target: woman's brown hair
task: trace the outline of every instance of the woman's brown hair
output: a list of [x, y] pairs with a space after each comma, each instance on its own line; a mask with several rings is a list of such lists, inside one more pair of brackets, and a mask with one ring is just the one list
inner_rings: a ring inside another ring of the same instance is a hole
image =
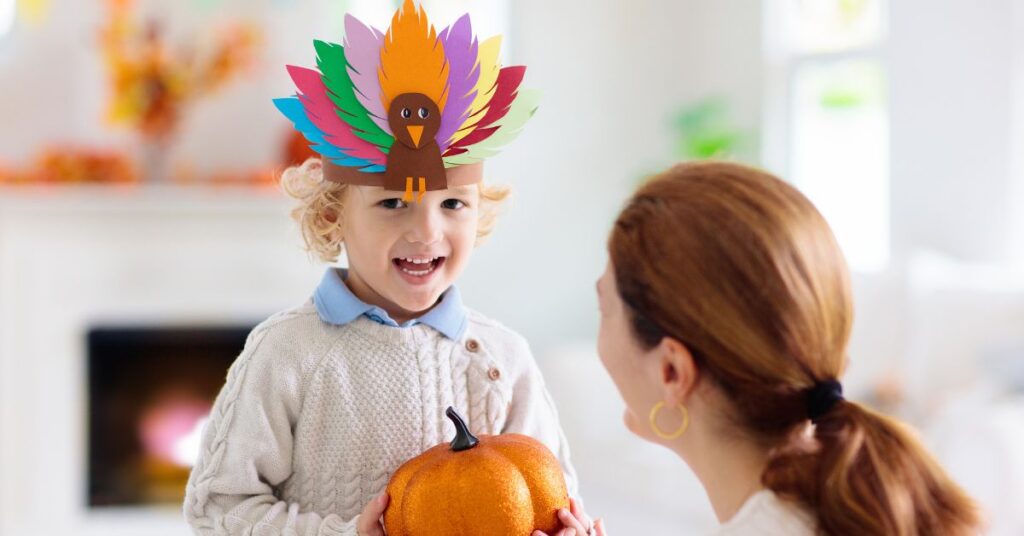
[[618, 290], [630, 313], [632, 330], [644, 348], [652, 348], [668, 335], [688, 346], [702, 375], [721, 389], [733, 403], [729, 413], [741, 430], [764, 446], [770, 455], [761, 482], [782, 497], [800, 502], [817, 515], [820, 533], [832, 535], [893, 535], [976, 534], [979, 517], [972, 500], [949, 478], [903, 424], [843, 398], [810, 425], [809, 401], [817, 386], [838, 381], [844, 371], [853, 316], [850, 282], [845, 260], [828, 225], [811, 203], [792, 186], [765, 172], [730, 162], [680, 163], [642, 185], [619, 214], [608, 243]]

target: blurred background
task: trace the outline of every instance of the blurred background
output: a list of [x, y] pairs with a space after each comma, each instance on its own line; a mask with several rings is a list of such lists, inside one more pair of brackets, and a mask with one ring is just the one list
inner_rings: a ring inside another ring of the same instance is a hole
[[[588, 511], [605, 518], [614, 534], [707, 533], [716, 523], [700, 485], [674, 455], [631, 437], [621, 424], [622, 403], [596, 358], [597, 307], [592, 285], [605, 266], [605, 236], [619, 207], [641, 179], [675, 161], [717, 157], [760, 165], [792, 181], [817, 204], [837, 233], [854, 273], [857, 311], [846, 390], [852, 397], [911, 422], [947, 468], [988, 510], [993, 535], [1024, 535], [1024, 254], [1024, 2], [952, 0], [430, 0], [422, 2], [439, 27], [470, 11], [478, 35], [504, 34], [503, 62], [528, 65], [525, 86], [543, 90], [542, 106], [518, 141], [488, 163], [487, 180], [514, 185], [515, 196], [491, 240], [477, 251], [460, 284], [467, 303], [526, 335], [546, 374], [571, 443]], [[313, 38], [340, 43], [345, 11], [382, 29], [397, 5], [388, 0], [116, 0], [96, 1], [0, 0], [0, 534], [117, 535], [185, 535], [179, 504], [206, 413], [249, 329], [263, 317], [306, 300], [325, 268], [308, 258], [275, 181], [281, 169], [309, 155], [270, 100], [294, 92], [283, 65], [314, 66]]]

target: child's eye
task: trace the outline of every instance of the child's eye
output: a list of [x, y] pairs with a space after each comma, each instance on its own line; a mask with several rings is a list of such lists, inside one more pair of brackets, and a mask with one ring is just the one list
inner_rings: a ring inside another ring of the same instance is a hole
[[456, 210], [465, 206], [465, 203], [460, 200], [452, 198], [453, 199], [447, 199], [442, 202], [442, 207], [448, 209]]
[[395, 209], [402, 208], [407, 206], [405, 202], [398, 198], [390, 198], [381, 201], [377, 204], [380, 206], [387, 209]]

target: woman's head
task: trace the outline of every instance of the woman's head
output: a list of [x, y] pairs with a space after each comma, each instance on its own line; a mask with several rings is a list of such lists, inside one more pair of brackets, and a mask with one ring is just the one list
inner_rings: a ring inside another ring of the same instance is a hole
[[708, 419], [699, 429], [738, 435], [764, 451], [768, 462], [761, 482], [780, 494], [800, 500], [818, 513], [822, 528], [829, 534], [919, 534], [940, 527], [948, 531], [971, 526], [975, 518], [969, 502], [901, 427], [853, 403], [842, 400], [810, 427], [808, 402], [814, 386], [839, 379], [846, 366], [846, 352], [852, 324], [852, 300], [847, 266], [827, 223], [808, 200], [790, 185], [764, 172], [736, 164], [711, 162], [679, 165], [645, 183], [628, 202], [615, 223], [608, 244], [610, 260], [599, 285], [602, 314], [599, 353], [627, 403], [627, 424], [641, 436], [664, 443], [688, 441], [686, 435], [672, 441], [658, 438], [647, 423], [648, 410], [657, 402], [690, 407], [694, 419]]
[[845, 262], [826, 223], [808, 200], [783, 182], [767, 174], [731, 163], [682, 164], [642, 186], [619, 215], [609, 240], [610, 263], [605, 286], [616, 290], [633, 343], [647, 352], [678, 341], [676, 350], [688, 352], [704, 378], [723, 390], [738, 405], [735, 419], [770, 442], [804, 419], [802, 393], [817, 381], [838, 378], [846, 364], [845, 352], [852, 322], [852, 305]]
[[401, 192], [388, 191], [378, 187], [347, 185], [323, 181], [319, 160], [311, 159], [301, 166], [286, 170], [281, 180], [285, 190], [300, 202], [291, 215], [300, 225], [308, 249], [327, 262], [336, 260], [343, 248], [347, 254], [350, 282], [371, 296], [374, 303], [402, 316], [415, 314], [430, 308], [465, 268], [474, 246], [482, 242], [493, 228], [497, 206], [509, 194], [507, 189], [473, 185], [426, 192], [421, 202], [402, 202]]

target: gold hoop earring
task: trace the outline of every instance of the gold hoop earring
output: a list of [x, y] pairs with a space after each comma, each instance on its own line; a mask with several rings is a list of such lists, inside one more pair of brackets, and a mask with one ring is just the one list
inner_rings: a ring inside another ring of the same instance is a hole
[[657, 425], [656, 418], [659, 411], [665, 407], [665, 403], [660, 400], [652, 409], [649, 415], [650, 425], [655, 434], [662, 439], [670, 440], [678, 438], [684, 433], [688, 426], [689, 422], [689, 417], [687, 408], [682, 404], [678, 404], [677, 406], [682, 416], [683, 421], [678, 429], [671, 433], [667, 433], [661, 430]]

